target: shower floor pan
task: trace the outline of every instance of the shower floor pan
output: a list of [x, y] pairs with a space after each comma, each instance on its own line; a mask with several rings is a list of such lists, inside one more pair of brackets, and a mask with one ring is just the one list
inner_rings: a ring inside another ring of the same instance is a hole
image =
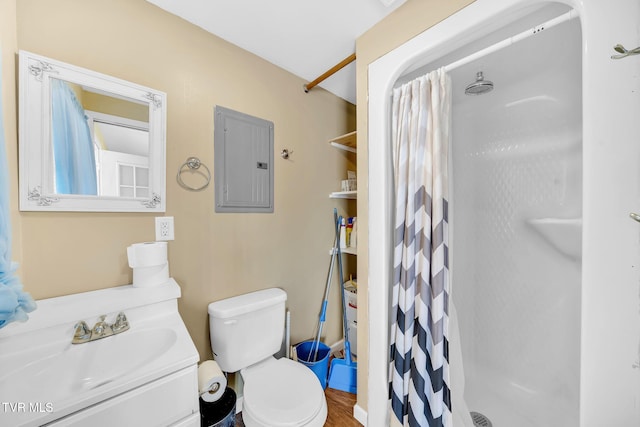
[[[559, 396], [554, 399], [557, 404], [550, 406], [543, 404], [538, 405], [535, 401], [546, 402], [550, 401], [547, 396], [540, 396], [532, 393], [526, 394], [515, 382], [496, 375], [479, 374], [466, 378], [465, 399], [476, 427], [507, 427], [511, 426], [526, 427], [578, 427], [578, 407], [573, 408], [570, 403]], [[483, 418], [487, 420], [490, 424], [483, 424]], [[474, 413], [479, 415], [474, 418]]]

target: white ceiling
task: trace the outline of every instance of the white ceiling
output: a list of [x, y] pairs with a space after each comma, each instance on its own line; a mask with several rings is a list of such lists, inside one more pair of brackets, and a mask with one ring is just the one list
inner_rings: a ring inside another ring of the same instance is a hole
[[[304, 0], [180, 0], [146, 0], [151, 3], [200, 27], [310, 82], [356, 51], [354, 40], [407, 0], [325, 0], [321, 2]], [[318, 85], [351, 103], [356, 104], [356, 84], [355, 63], [352, 63]]]

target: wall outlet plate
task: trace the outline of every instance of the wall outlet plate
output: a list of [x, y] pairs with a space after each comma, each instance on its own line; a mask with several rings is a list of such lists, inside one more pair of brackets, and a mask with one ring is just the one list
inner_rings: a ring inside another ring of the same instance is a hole
[[165, 241], [174, 240], [174, 217], [156, 217], [155, 221], [156, 241]]

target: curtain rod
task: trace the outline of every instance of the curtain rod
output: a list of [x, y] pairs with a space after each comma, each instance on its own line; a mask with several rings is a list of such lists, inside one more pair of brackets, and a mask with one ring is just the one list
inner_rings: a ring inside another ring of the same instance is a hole
[[578, 17], [578, 13], [573, 9], [572, 10], [562, 15], [560, 15], [541, 24], [501, 41], [487, 47], [447, 65], [443, 67], [446, 71], [450, 71], [454, 69], [467, 64], [477, 59], [507, 47], [515, 43], [537, 34], [545, 30], [567, 21], [571, 20]]
[[311, 82], [302, 86], [306, 94], [314, 87], [352, 62], [356, 60], [356, 54], [354, 53], [349, 56], [333, 67], [317, 78]]

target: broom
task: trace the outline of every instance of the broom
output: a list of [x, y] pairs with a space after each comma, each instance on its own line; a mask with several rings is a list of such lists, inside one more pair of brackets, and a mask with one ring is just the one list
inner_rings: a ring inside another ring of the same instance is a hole
[[[342, 297], [343, 319], [344, 341], [344, 351], [345, 349], [344, 359], [334, 358], [331, 363], [329, 375], [329, 387], [335, 389], [348, 392], [353, 394], [357, 394], [357, 363], [352, 361], [351, 355], [350, 344], [348, 338], [349, 330], [346, 313], [347, 307], [345, 295], [341, 251], [340, 250], [340, 245], [338, 245], [338, 266]], [[343, 217], [339, 217], [338, 223], [341, 224]]]

